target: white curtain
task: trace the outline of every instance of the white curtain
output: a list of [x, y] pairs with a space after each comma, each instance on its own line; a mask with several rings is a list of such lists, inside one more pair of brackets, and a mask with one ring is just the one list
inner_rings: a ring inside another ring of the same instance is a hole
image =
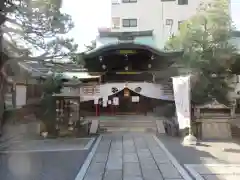
[[[143, 96], [156, 99], [169, 100], [173, 101], [173, 95], [164, 93], [163, 86], [159, 84], [149, 83], [145, 82], [141, 83], [137, 83], [111, 83], [101, 84], [100, 87], [100, 93], [97, 95], [96, 96], [100, 98], [103, 97], [107, 97], [115, 94], [121, 91], [125, 88], [127, 88], [132, 91], [137, 93]], [[87, 100], [92, 100], [96, 97], [90, 96], [92, 97], [84, 98]], [[117, 90], [116, 92], [112, 92], [113, 88], [116, 88]], [[140, 92], [136, 92], [137, 89], [140, 89]]]
[[[159, 84], [157, 84], [144, 82], [142, 83], [110, 83], [104, 84], [100, 86], [100, 96], [104, 97], [105, 96], [110, 96], [119, 92], [123, 90], [125, 87], [131, 90], [132, 91], [137, 93], [143, 96], [156, 99], [169, 100], [173, 100], [173, 96], [172, 95], [168, 95], [164, 93], [163, 86]], [[112, 88], [116, 88], [119, 90], [116, 92], [112, 92]], [[136, 92], [137, 89], [140, 89], [140, 92]]]

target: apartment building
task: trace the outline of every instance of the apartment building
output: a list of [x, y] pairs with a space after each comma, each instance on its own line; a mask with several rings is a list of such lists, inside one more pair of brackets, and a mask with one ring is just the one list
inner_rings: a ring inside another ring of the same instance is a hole
[[202, 0], [112, 0], [111, 11], [112, 24], [111, 27], [111, 32], [132, 32], [139, 31], [137, 32], [146, 31], [152, 31], [152, 38], [156, 47], [162, 49], [169, 36], [176, 32], [183, 21], [188, 19], [195, 14], [198, 7]]

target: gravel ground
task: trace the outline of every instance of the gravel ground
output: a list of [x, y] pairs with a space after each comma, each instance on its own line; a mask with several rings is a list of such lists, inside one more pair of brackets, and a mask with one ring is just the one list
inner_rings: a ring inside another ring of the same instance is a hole
[[198, 143], [200, 144], [194, 147], [184, 146], [181, 144], [182, 140], [181, 138], [177, 138], [162, 135], [157, 137], [163, 142], [166, 147], [175, 157], [181, 164], [204, 164], [202, 163], [211, 164], [216, 164], [220, 163], [229, 164], [239, 164], [240, 162], [240, 147], [239, 143], [231, 141], [227, 142], [213, 141], [205, 141]]

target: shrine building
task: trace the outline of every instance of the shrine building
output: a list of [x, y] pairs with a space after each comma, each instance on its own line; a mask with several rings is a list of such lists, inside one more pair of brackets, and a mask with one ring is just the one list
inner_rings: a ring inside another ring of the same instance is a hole
[[158, 50], [152, 46], [141, 43], [127, 41], [127, 42], [110, 43], [99, 47], [91, 51], [85, 53], [83, 56], [85, 63], [85, 67], [90, 75], [100, 77], [92, 81], [85, 81], [84, 85], [80, 88], [81, 110], [94, 112], [98, 115], [107, 114], [145, 114], [153, 111], [155, 107], [165, 103], [172, 103], [174, 102], [171, 79], [172, 74], [167, 73], [169, 68], [182, 56], [182, 52], [167, 52]]

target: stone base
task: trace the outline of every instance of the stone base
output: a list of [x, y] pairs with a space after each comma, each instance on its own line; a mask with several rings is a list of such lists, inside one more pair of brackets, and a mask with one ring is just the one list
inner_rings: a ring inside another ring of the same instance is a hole
[[92, 122], [90, 128], [90, 132], [88, 133], [92, 134], [96, 134], [98, 130], [99, 124], [99, 120], [92, 120]]
[[188, 134], [190, 135], [185, 136], [183, 140], [182, 144], [186, 146], [195, 145], [197, 144], [197, 138], [195, 136]]
[[231, 128], [229, 122], [231, 120], [227, 120], [209, 119], [206, 119], [202, 120], [202, 130], [201, 135], [202, 133], [202, 139], [212, 139], [223, 140], [230, 139], [232, 138], [231, 133]]
[[166, 132], [165, 133], [165, 128], [162, 120], [156, 120], [157, 130], [158, 133], [161, 134], [165, 134]]

